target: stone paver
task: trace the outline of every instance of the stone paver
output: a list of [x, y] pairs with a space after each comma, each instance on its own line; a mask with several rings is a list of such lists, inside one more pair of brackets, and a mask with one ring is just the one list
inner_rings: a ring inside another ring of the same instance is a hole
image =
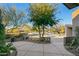
[[63, 39], [61, 39], [57, 38], [59, 39], [51, 37], [51, 44], [38, 44], [30, 42], [24, 41], [15, 42], [13, 43], [16, 48], [17, 48], [18, 54], [16, 55], [21, 56], [73, 56], [73, 54], [69, 52], [64, 48], [63, 43]]

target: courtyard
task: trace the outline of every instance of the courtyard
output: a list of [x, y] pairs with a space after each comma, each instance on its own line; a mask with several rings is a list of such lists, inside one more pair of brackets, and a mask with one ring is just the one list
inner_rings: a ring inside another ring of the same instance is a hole
[[12, 44], [16, 47], [17, 51], [17, 55], [20, 56], [75, 56], [73, 54], [69, 52], [65, 49], [63, 43], [64, 45], [63, 38], [56, 38], [52, 36], [51, 39], [51, 43], [47, 44], [39, 44], [31, 42], [25, 41], [21, 41], [15, 42]]
[[[42, 3], [34, 4], [30, 3], [26, 3], [22, 4], [21, 3], [9, 4], [6, 3], [5, 5], [7, 6], [2, 6], [2, 8], [0, 8], [0, 20], [1, 18], [0, 25], [0, 56], [70, 56], [79, 55], [79, 36], [78, 36], [79, 34], [79, 28], [76, 30], [75, 31], [76, 27], [79, 27], [78, 24], [79, 24], [78, 19], [79, 17], [76, 16], [79, 16], [79, 9], [77, 9], [73, 10], [72, 8], [73, 8], [79, 5], [79, 4], [70, 4], [70, 7], [69, 4], [62, 3], [58, 4], [52, 3], [53, 4], [45, 3], [47, 4]], [[70, 26], [68, 25], [66, 28], [66, 24], [73, 24]], [[76, 18], [73, 18], [77, 20], [73, 20], [72, 16]], [[21, 9], [19, 6], [19, 5], [23, 7]], [[75, 34], [75, 37], [72, 36]], [[54, 6], [58, 5], [57, 6], [57, 7]], [[4, 5], [3, 3], [2, 5]], [[70, 10], [71, 8], [72, 10]], [[77, 33], [78, 35], [76, 35]], [[59, 12], [61, 13], [58, 13]], [[75, 54], [76, 53], [78, 54]]]

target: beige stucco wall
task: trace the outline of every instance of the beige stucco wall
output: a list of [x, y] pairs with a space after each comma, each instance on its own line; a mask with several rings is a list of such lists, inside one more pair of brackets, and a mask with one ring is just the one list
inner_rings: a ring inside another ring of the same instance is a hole
[[76, 30], [76, 27], [79, 26], [79, 15], [77, 15], [72, 21], [72, 36], [75, 36], [76, 35], [76, 31], [75, 33]]
[[72, 36], [76, 36], [76, 27], [78, 27], [79, 25], [79, 9], [76, 9], [72, 14]]
[[71, 37], [72, 35], [72, 27], [70, 25], [66, 25], [65, 28], [65, 37]]

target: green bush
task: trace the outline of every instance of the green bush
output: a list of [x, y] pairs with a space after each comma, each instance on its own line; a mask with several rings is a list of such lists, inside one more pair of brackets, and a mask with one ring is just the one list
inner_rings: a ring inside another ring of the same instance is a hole
[[0, 44], [3, 44], [5, 39], [5, 29], [3, 25], [4, 24], [0, 24]]
[[11, 51], [16, 51], [15, 47], [10, 43], [6, 43], [6, 44], [2, 46], [1, 44], [0, 49], [0, 56], [7, 56], [11, 54]]

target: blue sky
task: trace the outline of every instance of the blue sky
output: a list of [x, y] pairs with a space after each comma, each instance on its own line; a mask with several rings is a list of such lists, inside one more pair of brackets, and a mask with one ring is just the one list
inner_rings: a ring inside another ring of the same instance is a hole
[[69, 9], [65, 6], [62, 4], [58, 4], [57, 8], [58, 10], [58, 12], [56, 16], [60, 19], [63, 19], [59, 22], [65, 24], [72, 24], [72, 13], [78, 8], [79, 8], [79, 7], [74, 8], [73, 9]]
[[[71, 15], [74, 10], [78, 8], [79, 8], [79, 7], [73, 9], [69, 9], [62, 4], [58, 4], [57, 7], [58, 14], [57, 12], [56, 16], [58, 19], [62, 19], [60, 22], [60, 23], [65, 24], [72, 24], [72, 16]], [[0, 4], [0, 6], [10, 7], [11, 6], [15, 5], [17, 9], [17, 10], [21, 10], [25, 12], [27, 15], [28, 11], [29, 5], [28, 3], [14, 3], [16, 4], [11, 3], [7, 4], [8, 3], [4, 4]]]

